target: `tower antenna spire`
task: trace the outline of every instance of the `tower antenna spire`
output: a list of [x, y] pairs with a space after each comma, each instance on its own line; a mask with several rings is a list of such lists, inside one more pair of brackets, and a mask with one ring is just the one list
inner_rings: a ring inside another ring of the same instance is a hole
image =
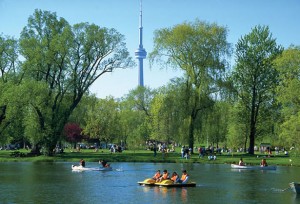
[[147, 54], [146, 50], [143, 47], [143, 34], [142, 17], [142, 0], [140, 0], [140, 7], [139, 30], [139, 46], [137, 50], [135, 52], [135, 56], [138, 60], [139, 75], [138, 80], [138, 85], [140, 86], [144, 86], [143, 71], [143, 59], [145, 59]]

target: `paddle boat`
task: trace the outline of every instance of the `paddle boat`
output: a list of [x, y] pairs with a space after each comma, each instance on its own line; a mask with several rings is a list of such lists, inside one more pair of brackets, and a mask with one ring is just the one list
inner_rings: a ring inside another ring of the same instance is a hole
[[112, 167], [84, 167], [80, 165], [76, 166], [78, 165], [72, 165], [72, 170], [75, 171], [111, 171], [113, 170]]
[[275, 170], [278, 168], [275, 166], [251, 166], [247, 165], [243, 166], [235, 164], [231, 164], [231, 168], [236, 169], [241, 169], [256, 170]]
[[151, 186], [168, 187], [196, 187], [196, 183], [195, 182], [181, 183], [175, 183], [171, 180], [167, 179], [169, 180], [164, 180], [160, 182], [156, 182], [154, 179], [150, 178], [146, 179], [144, 181], [138, 182], [139, 185], [144, 186]]
[[288, 185], [290, 185], [290, 187], [295, 193], [300, 194], [300, 182], [292, 182]]

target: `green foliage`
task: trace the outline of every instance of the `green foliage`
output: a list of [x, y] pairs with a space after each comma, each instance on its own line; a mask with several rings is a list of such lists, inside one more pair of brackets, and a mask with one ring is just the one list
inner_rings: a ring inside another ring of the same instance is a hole
[[167, 66], [181, 69], [183, 71], [186, 78], [185, 102], [188, 112], [190, 124], [189, 125], [189, 146], [193, 149], [194, 137], [194, 132], [196, 125], [197, 116], [205, 109], [213, 105], [211, 96], [219, 91], [219, 85], [223, 74], [227, 65], [226, 59], [230, 54], [230, 45], [226, 42], [227, 29], [224, 27], [195, 20], [196, 22], [179, 24], [171, 28], [166, 28], [155, 31], [154, 40], [154, 50], [149, 55], [151, 63], [156, 62], [160, 62]]
[[114, 140], [116, 136], [120, 134], [119, 129], [119, 122], [120, 118], [119, 107], [118, 103], [111, 97], [109, 97], [105, 99], [99, 99], [97, 103], [93, 106], [90, 106], [88, 110], [87, 115], [85, 119], [86, 123], [86, 125], [84, 129], [84, 133], [88, 135], [92, 138], [96, 138], [100, 141], [105, 141], [109, 142]]
[[242, 108], [248, 112], [244, 117], [248, 117], [249, 125], [250, 153], [254, 153], [255, 138], [260, 130], [258, 125], [269, 119], [266, 114], [269, 109], [273, 107], [275, 92], [275, 88], [277, 84], [277, 78], [278, 74], [273, 65], [274, 59], [282, 52], [282, 48], [276, 44], [276, 40], [273, 39], [268, 27], [260, 26], [255, 26], [250, 33], [242, 37], [238, 42], [236, 46], [236, 61], [237, 63], [232, 74], [233, 81], [238, 98], [244, 108]]
[[282, 113], [282, 119], [279, 131], [280, 137], [284, 145], [289, 146], [298, 146], [299, 148], [300, 143], [299, 139], [300, 133], [300, 97], [298, 93], [300, 88], [300, 47], [291, 46], [291, 47], [284, 51], [281, 56], [276, 59], [276, 69], [278, 70], [280, 78], [280, 82], [276, 92], [278, 96], [277, 99], [282, 106], [281, 115]]
[[[8, 74], [20, 71], [15, 74], [23, 77], [19, 92], [21, 96], [26, 95], [22, 99], [23, 104], [19, 103], [24, 108], [17, 113], [14, 112], [15, 116], [25, 114], [29, 117], [24, 117], [25, 136], [35, 143], [37, 149], [41, 146], [45, 147], [46, 154], [52, 154], [52, 151], [61, 138], [63, 127], [67, 123], [70, 116], [90, 87], [102, 74], [113, 71], [117, 68], [126, 68], [134, 65], [134, 64], [125, 46], [124, 37], [114, 29], [102, 28], [94, 24], [82, 23], [76, 24], [72, 27], [64, 18], [58, 18], [55, 13], [47, 11], [35, 10], [34, 14], [29, 17], [28, 23], [23, 30], [19, 41], [20, 47], [20, 53], [24, 59], [22, 67], [15, 67], [18, 55], [17, 44], [14, 40], [8, 39], [6, 40], [0, 39], [0, 47], [4, 47], [5, 52], [0, 51], [0, 68], [2, 72], [1, 80], [5, 82], [7, 81]], [[2, 117], [7, 114], [6, 119], [12, 118], [10, 111], [18, 110], [4, 104], [2, 110]], [[4, 95], [0, 97], [5, 101]], [[2, 53], [6, 53], [5, 57]]]
[[246, 148], [248, 136], [249, 134], [249, 117], [245, 117], [248, 112], [248, 114], [250, 113], [245, 110], [245, 108], [242, 104], [237, 102], [233, 107], [232, 105], [230, 109], [229, 107], [228, 116], [228, 128], [227, 143], [228, 147], [237, 149], [242, 147]]
[[[28, 24], [24, 27], [19, 40], [0, 36], [0, 144], [9, 143], [13, 141], [29, 142], [37, 149], [43, 147], [46, 154], [51, 155], [55, 145], [64, 139], [62, 132], [66, 123], [73, 122], [84, 128], [85, 136], [107, 142], [125, 144], [132, 150], [145, 149], [145, 140], [152, 139], [187, 144], [192, 147], [196, 141], [201, 144], [208, 143], [214, 145], [224, 144], [230, 148], [254, 147], [255, 142], [270, 141], [273, 145], [299, 146], [300, 119], [299, 106], [300, 70], [300, 47], [292, 46], [281, 54], [282, 49], [272, 37], [268, 27], [257, 26], [239, 40], [236, 46], [236, 64], [228, 80], [225, 81], [227, 58], [231, 53], [231, 48], [226, 39], [228, 30], [224, 27], [196, 20], [161, 29], [155, 31], [153, 52], [149, 54], [151, 66], [158, 62], [162, 67], [179, 69], [184, 72], [182, 77], [173, 79], [166, 85], [155, 90], [145, 87], [137, 87], [120, 99], [109, 97], [100, 100], [88, 93], [90, 86], [105, 73], [111, 72], [118, 68], [132, 67], [134, 64], [125, 46], [124, 37], [114, 29], [110, 29], [87, 23], [70, 24], [63, 18], [58, 18], [54, 12], [36, 10], [28, 19]], [[149, 161], [143, 157], [142, 161]], [[23, 60], [19, 61], [20, 55]]]

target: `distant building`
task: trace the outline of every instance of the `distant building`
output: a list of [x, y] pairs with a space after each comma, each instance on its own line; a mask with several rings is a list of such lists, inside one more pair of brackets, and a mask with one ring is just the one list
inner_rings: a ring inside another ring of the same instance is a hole
[[143, 59], [145, 59], [147, 54], [146, 50], [143, 47], [142, 41], [143, 35], [142, 18], [142, 2], [140, 2], [140, 18], [139, 35], [139, 46], [137, 50], [135, 52], [135, 56], [138, 60], [138, 67], [139, 71], [138, 78], [138, 85], [140, 86], [144, 86], [143, 69]]

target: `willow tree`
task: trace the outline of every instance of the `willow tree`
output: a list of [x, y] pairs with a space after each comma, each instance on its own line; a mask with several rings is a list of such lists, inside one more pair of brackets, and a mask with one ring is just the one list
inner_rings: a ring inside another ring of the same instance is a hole
[[[132, 90], [126, 95], [121, 104], [120, 108], [122, 124], [122, 135], [127, 139], [127, 143], [129, 147], [135, 149], [139, 148], [142, 143], [149, 139], [150, 133], [149, 121], [151, 120], [151, 103], [157, 91], [151, 89], [147, 87], [138, 86], [137, 88]], [[129, 132], [130, 136], [127, 136]]]
[[84, 133], [90, 136], [90, 138], [97, 139], [101, 142], [114, 142], [114, 139], [116, 139], [116, 136], [120, 134], [119, 128], [120, 124], [120, 117], [119, 104], [115, 99], [111, 97], [107, 97], [106, 99], [99, 99], [95, 105], [91, 106], [90, 105], [85, 119], [86, 123]]
[[189, 131], [188, 135], [189, 145], [193, 150], [194, 140], [194, 130], [197, 117], [201, 111], [213, 104], [212, 94], [218, 92], [218, 87], [219, 83], [222, 79], [222, 74], [225, 70], [226, 66], [226, 58], [230, 53], [230, 46], [226, 39], [227, 35], [227, 29], [214, 23], [213, 24], [202, 22], [197, 19], [193, 22], [187, 22], [173, 26], [174, 27], [156, 30], [154, 34], [154, 50], [150, 54], [151, 66], [155, 62], [160, 62], [167, 67], [171, 67], [182, 70], [187, 81], [186, 90], [186, 101], [187, 109], [189, 125]]
[[[234, 82], [235, 89], [237, 93], [239, 102], [242, 102], [244, 109], [248, 112], [240, 117], [251, 117], [246, 121], [249, 121], [249, 153], [254, 154], [255, 139], [259, 133], [258, 130], [263, 130], [267, 125], [267, 120], [266, 116], [270, 115], [270, 111], [274, 102], [275, 90], [278, 78], [277, 79], [278, 74], [274, 67], [274, 59], [282, 52], [282, 48], [276, 44], [276, 39], [272, 38], [272, 34], [270, 32], [268, 27], [262, 26], [255, 26], [251, 32], [240, 39], [236, 45], [236, 66], [234, 69], [232, 74]], [[261, 126], [261, 128], [257, 127]]]
[[[38, 95], [32, 95], [31, 100], [27, 109], [28, 113], [31, 117], [29, 119], [37, 124], [32, 128], [32, 132], [39, 134], [39, 140], [35, 142], [37, 147], [44, 146], [46, 154], [50, 155], [62, 133], [63, 128], [72, 112], [79, 103], [85, 93], [87, 93], [91, 85], [101, 76], [106, 73], [114, 71], [117, 68], [124, 68], [134, 65], [130, 57], [124, 42], [124, 36], [119, 33], [114, 29], [110, 29], [92, 24], [85, 23], [81, 23], [71, 26], [65, 19], [56, 17], [56, 13], [52, 13], [48, 11], [35, 10], [34, 14], [29, 17], [27, 26], [23, 30], [21, 34], [20, 41], [21, 53], [24, 58], [23, 71], [25, 73], [24, 77], [28, 80], [44, 84], [42, 92]], [[26, 124], [32, 124], [31, 122]]]
[[17, 131], [22, 126], [19, 124], [20, 116], [20, 108], [24, 105], [19, 101], [19, 97], [17, 94], [16, 85], [20, 83], [19, 66], [20, 60], [19, 62], [18, 49], [19, 47], [18, 42], [16, 39], [6, 36], [0, 35], [0, 142], [6, 143], [9, 136], [18, 136], [22, 135], [21, 131]]

